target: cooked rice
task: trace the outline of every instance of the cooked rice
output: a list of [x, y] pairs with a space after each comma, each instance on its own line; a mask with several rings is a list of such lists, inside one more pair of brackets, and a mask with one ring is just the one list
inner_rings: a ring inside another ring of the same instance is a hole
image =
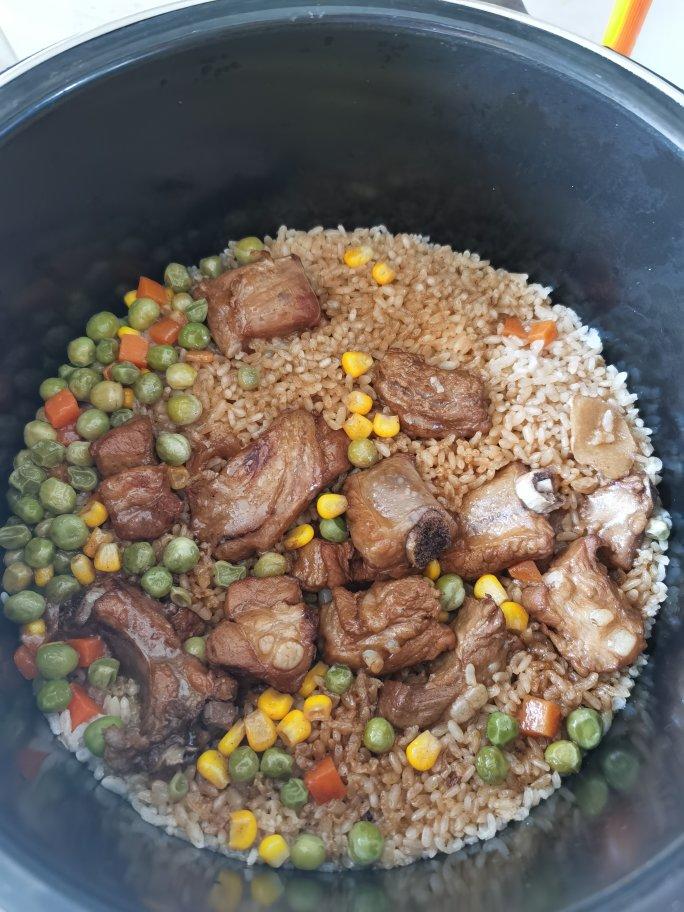
[[[300, 406], [322, 414], [331, 426], [340, 428], [346, 416], [345, 398], [353, 384], [375, 398], [368, 375], [354, 382], [341, 371], [339, 360], [342, 351], [358, 348], [380, 358], [390, 346], [399, 346], [445, 369], [466, 366], [482, 373], [491, 399], [492, 429], [469, 440], [412, 441], [403, 434], [379, 444], [384, 456], [400, 450], [414, 454], [423, 478], [446, 507], [457, 510], [465, 493], [490, 479], [498, 469], [516, 458], [533, 467], [555, 466], [566, 513], [558, 540], [569, 541], [577, 536], [579, 496], [597, 487], [596, 471], [576, 463], [570, 452], [570, 399], [575, 392], [599, 396], [623, 410], [639, 449], [638, 464], [656, 484], [661, 468], [623, 372], [603, 362], [600, 336], [568, 308], [550, 303], [549, 289], [528, 282], [526, 276], [495, 269], [472, 252], [458, 253], [414, 235], [391, 235], [382, 227], [352, 231], [318, 228], [307, 233], [283, 228], [267, 243], [275, 256], [298, 254], [320, 298], [326, 320], [316, 329], [288, 339], [253, 340], [252, 351], [230, 361], [220, 356], [200, 370], [194, 390], [205, 407], [199, 437], [218, 422], [228, 424], [246, 444], [285, 408]], [[294, 750], [302, 771], [329, 752], [349, 785], [347, 798], [320, 807], [310, 802], [299, 814], [282, 806], [271, 781], [259, 777], [253, 784], [219, 792], [188, 769], [190, 789], [185, 801], [171, 805], [166, 785], [145, 775], [114, 778], [82, 746], [82, 729], [70, 733], [68, 712], [50, 717], [51, 727], [79, 758], [88, 762], [104, 786], [128, 797], [143, 818], [199, 845], [226, 852], [230, 811], [247, 806], [256, 814], [261, 835], [278, 832], [289, 838], [304, 830], [321, 834], [333, 864], [349, 867], [345, 837], [354, 822], [369, 814], [386, 837], [382, 866], [401, 865], [492, 837], [511, 820], [519, 820], [560, 785], [560, 777], [548, 769], [540, 742], [520, 737], [506, 753], [511, 770], [504, 786], [486, 786], [476, 776], [474, 759], [483, 742], [487, 714], [496, 709], [513, 713], [529, 692], [561, 703], [565, 714], [581, 703], [598, 709], [609, 723], [612, 712], [623, 707], [645, 659], [642, 655], [626, 673], [580, 676], [558, 655], [533, 622], [523, 636], [524, 646], [486, 688], [468, 668], [469, 690], [454, 703], [447, 720], [431, 728], [444, 747], [434, 768], [422, 774], [409, 767], [404, 750], [418, 729], [403, 731], [389, 754], [373, 756], [361, 746], [363, 726], [372, 715], [381, 681], [360, 673], [349, 693], [335, 698], [332, 719], [317, 726], [311, 739]], [[616, 583], [643, 613], [648, 630], [665, 595], [666, 543], [646, 539], [629, 574], [617, 573]], [[542, 352], [540, 341], [526, 348], [519, 339], [499, 335], [503, 314], [557, 322], [559, 338]], [[207, 620], [218, 620], [225, 592], [213, 587], [207, 554], [184, 582], [194, 594], [193, 609]], [[353, 270], [342, 264], [342, 253], [349, 244], [368, 244], [397, 271], [396, 283], [379, 288], [371, 279], [370, 266]], [[132, 719], [138, 711], [135, 683], [121, 679], [104, 710]], [[237, 387], [235, 367], [240, 362], [260, 368], [260, 388], [248, 393]], [[235, 265], [231, 246], [224, 252], [225, 265]], [[249, 864], [257, 860], [256, 847], [246, 855]], [[510, 597], [519, 598], [519, 588], [509, 585]]]

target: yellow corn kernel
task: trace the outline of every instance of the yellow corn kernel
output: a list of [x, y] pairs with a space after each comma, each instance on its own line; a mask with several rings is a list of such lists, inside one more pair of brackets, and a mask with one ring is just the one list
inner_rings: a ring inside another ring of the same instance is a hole
[[478, 578], [474, 586], [473, 592], [475, 597], [479, 599], [490, 597], [499, 607], [507, 598], [507, 593], [497, 577], [492, 574], [486, 574]]
[[296, 709], [290, 711], [280, 722], [277, 727], [277, 733], [288, 747], [292, 747], [297, 744], [307, 740], [311, 733], [312, 729], [311, 723], [301, 710]]
[[245, 736], [245, 723], [241, 718], [231, 727], [221, 739], [217, 745], [218, 749], [223, 756], [229, 757], [240, 744]]
[[500, 608], [504, 616], [507, 628], [519, 632], [524, 631], [528, 625], [529, 617], [528, 613], [522, 605], [514, 601], [507, 600], [501, 603]]
[[373, 420], [373, 430], [376, 436], [383, 438], [391, 438], [396, 436], [400, 431], [400, 422], [398, 416], [394, 415], [387, 415], [380, 413], [376, 413]]
[[249, 809], [242, 809], [230, 813], [229, 848], [238, 851], [244, 851], [250, 848], [253, 844], [257, 835], [257, 821], [255, 816]]
[[94, 557], [94, 565], [95, 569], [101, 572], [118, 572], [121, 568], [121, 560], [118, 546], [114, 543], [104, 543], [99, 546]]
[[413, 768], [421, 772], [431, 769], [437, 760], [441, 751], [441, 744], [437, 738], [429, 731], [424, 731], [417, 736], [406, 748], [406, 756], [409, 763]]
[[345, 351], [341, 357], [341, 364], [343, 369], [346, 374], [356, 379], [369, 371], [373, 364], [373, 360], [372, 356], [364, 352], [356, 351]]
[[371, 273], [373, 279], [378, 285], [382, 286], [393, 283], [396, 278], [396, 272], [389, 264], [383, 261], [378, 261], [373, 267]]
[[126, 307], [130, 307], [137, 299], [137, 289], [132, 289], [125, 293], [123, 300], [126, 306]]
[[441, 574], [441, 566], [438, 560], [432, 559], [427, 565], [424, 571], [424, 576], [432, 581], [436, 581]]
[[373, 423], [365, 417], [359, 414], [351, 414], [343, 424], [343, 428], [350, 440], [354, 441], [361, 440], [368, 438], [372, 432], [373, 428]]
[[371, 410], [373, 403], [371, 396], [359, 390], [353, 390], [348, 394], [346, 401], [346, 405], [349, 412], [362, 415], [366, 415]]
[[92, 559], [95, 555], [100, 545], [113, 542], [113, 537], [110, 533], [104, 532], [100, 528], [95, 528], [89, 537], [83, 549], [85, 554]]
[[316, 694], [308, 697], [305, 701], [303, 707], [303, 714], [310, 722], [321, 721], [330, 718], [332, 710], [332, 700], [327, 694]]
[[34, 576], [35, 585], [39, 587], [44, 587], [54, 577], [54, 569], [52, 565], [45, 566], [47, 567], [35, 569]]
[[203, 752], [197, 759], [197, 770], [201, 776], [218, 789], [225, 789], [229, 782], [227, 762], [220, 752], [214, 749], [210, 749]]
[[373, 258], [373, 251], [371, 247], [367, 245], [350, 246], [344, 251], [343, 258], [344, 263], [351, 268], [358, 268], [367, 264]]
[[121, 326], [117, 331], [117, 335], [121, 338], [126, 335], [140, 335], [139, 331], [129, 326]]
[[30, 637], [43, 638], [46, 636], [46, 624], [44, 620], [41, 619], [24, 624], [21, 629], [23, 635]]
[[264, 862], [272, 867], [277, 868], [286, 862], [290, 855], [289, 848], [286, 841], [282, 835], [278, 834], [273, 834], [263, 838], [260, 843], [258, 850], [259, 856]]
[[89, 528], [95, 528], [101, 526], [108, 518], [108, 512], [105, 506], [101, 502], [93, 500], [88, 503], [79, 513], [80, 516]]
[[123, 406], [126, 408], [133, 409], [136, 399], [135, 394], [132, 388], [126, 387], [123, 391]]
[[95, 579], [95, 574], [92, 561], [84, 554], [78, 554], [70, 561], [70, 568], [73, 575], [81, 585], [86, 586], [92, 583]]
[[286, 550], [295, 550], [303, 547], [313, 539], [314, 535], [314, 529], [310, 524], [304, 523], [294, 528], [285, 538], [283, 543]]
[[292, 695], [278, 692], [273, 688], [268, 688], [259, 695], [257, 702], [257, 706], [271, 719], [277, 721], [282, 720], [290, 710], [294, 701]]
[[344, 495], [331, 493], [323, 493], [318, 498], [316, 504], [318, 515], [323, 519], [333, 519], [342, 515], [347, 510], [348, 504], [347, 498]]
[[274, 745], [277, 739], [277, 733], [275, 724], [262, 710], [256, 709], [245, 717], [244, 721], [247, 740], [250, 747], [257, 752], [262, 752]]
[[303, 680], [298, 693], [305, 698], [311, 695], [318, 685], [323, 679], [329, 667], [324, 662], [318, 662], [308, 671]]

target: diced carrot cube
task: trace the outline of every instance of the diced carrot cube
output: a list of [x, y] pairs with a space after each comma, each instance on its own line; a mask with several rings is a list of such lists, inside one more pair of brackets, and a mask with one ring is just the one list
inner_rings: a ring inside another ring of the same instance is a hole
[[181, 329], [180, 323], [171, 318], [165, 318], [153, 324], [149, 330], [149, 337], [157, 344], [163, 344], [172, 345], [176, 342]]
[[127, 361], [141, 368], [147, 367], [147, 354], [149, 347], [149, 343], [142, 336], [131, 334], [126, 334], [121, 337], [119, 347], [118, 358], [118, 362]]
[[75, 422], [79, 415], [81, 410], [76, 399], [73, 394], [69, 389], [65, 388], [48, 398], [44, 407], [46, 417], [53, 428], [58, 429]]
[[147, 277], [141, 276], [139, 280], [137, 291], [137, 298], [150, 298], [160, 305], [168, 304], [170, 295], [166, 287]]
[[530, 343], [539, 340], [543, 340], [543, 348], [558, 338], [557, 325], [555, 321], [539, 321], [531, 323], [527, 338]]
[[533, 560], [526, 560], [508, 568], [508, 573], [511, 578], [523, 582], [535, 582], [542, 580], [542, 575]]
[[98, 636], [90, 636], [92, 637], [73, 638], [66, 641], [79, 655], [78, 667], [89, 667], [95, 660], [105, 655], [104, 641]]
[[503, 328], [503, 336], [513, 336], [521, 339], [524, 341], [528, 341], [528, 334], [518, 317], [511, 316], [507, 316], [504, 321]]
[[72, 731], [84, 722], [88, 721], [97, 715], [101, 714], [102, 708], [90, 698], [84, 688], [77, 684], [71, 683], [72, 698], [68, 706], [71, 722]]
[[522, 734], [537, 737], [554, 738], [559, 731], [561, 718], [561, 708], [559, 704], [551, 701], [536, 697], [527, 697], [523, 699], [519, 715], [520, 730]]

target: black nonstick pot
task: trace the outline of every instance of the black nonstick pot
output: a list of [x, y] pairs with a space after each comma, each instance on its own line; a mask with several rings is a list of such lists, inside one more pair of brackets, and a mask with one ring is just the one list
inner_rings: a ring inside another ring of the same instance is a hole
[[684, 110], [680, 93], [630, 63], [514, 16], [477, 4], [375, 1], [305, 7], [288, 0], [219, 0], [132, 23], [0, 76], [0, 460], [5, 473], [36, 402], [37, 382], [63, 360], [64, 346], [92, 311], [113, 307], [141, 272], [154, 275], [170, 259], [188, 262], [221, 248], [229, 237], [273, 232], [283, 221], [292, 226], [377, 224], [428, 235], [554, 286], [554, 299], [574, 307], [603, 334], [608, 358], [629, 373], [664, 464], [663, 496], [676, 524], [669, 573], [670, 592], [650, 644], [648, 666], [600, 751], [554, 797], [485, 846], [395, 871], [318, 875], [244, 868], [173, 838], [143, 822], [121, 799], [97, 786], [75, 759], [51, 741], [27, 684], [17, 677], [10, 659], [17, 632], [3, 621], [0, 675], [0, 906], [7, 912], [99, 912], [106, 910], [226, 912], [261, 910], [380, 912], [387, 910], [660, 910], [681, 908], [684, 891], [684, 644], [680, 616], [683, 387], [680, 377], [684, 347]]

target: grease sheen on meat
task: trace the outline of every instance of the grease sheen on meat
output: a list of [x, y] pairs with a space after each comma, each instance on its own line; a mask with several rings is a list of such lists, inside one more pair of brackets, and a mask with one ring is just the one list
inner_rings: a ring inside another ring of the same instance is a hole
[[588, 533], [597, 535], [600, 541], [599, 556], [611, 566], [627, 571], [631, 569], [638, 548], [654, 507], [653, 493], [648, 479], [643, 476], [633, 475], [600, 487], [582, 501], [579, 512], [580, 518]]
[[192, 519], [191, 528], [200, 541], [210, 543], [215, 555], [226, 560], [242, 559], [255, 552], [268, 550], [279, 540], [317, 493], [350, 467], [346, 454], [348, 441], [344, 432], [331, 430], [322, 418], [301, 409], [280, 414], [265, 432], [231, 459], [218, 471], [204, 469], [191, 480], [187, 493]]
[[317, 326], [321, 316], [320, 304], [298, 257], [294, 255], [274, 259], [265, 250], [253, 263], [225, 271], [219, 278], [202, 280], [193, 290], [195, 298], [206, 298], [208, 305], [207, 321], [214, 340], [224, 355], [234, 357], [246, 343], [255, 338], [267, 339], [284, 336]]
[[155, 464], [153, 427], [149, 417], [140, 416], [110, 430], [90, 445], [90, 450], [100, 475], [105, 478], [131, 468]]
[[345, 585], [355, 578], [352, 562], [356, 553], [352, 542], [334, 543], [315, 538], [306, 545], [295, 552], [295, 558], [292, 568], [292, 574], [306, 591], [318, 591], [324, 588], [332, 588]]
[[482, 380], [475, 374], [462, 369], [446, 370], [432, 366], [418, 356], [396, 349], [389, 349], [375, 368], [374, 386], [381, 400], [400, 417], [402, 430], [412, 438], [439, 438], [452, 434], [459, 438], [469, 438], [478, 432], [487, 433], [492, 427], [487, 408], [488, 400]]
[[238, 673], [264, 681], [281, 692], [296, 692], [314, 658], [317, 627], [317, 612], [303, 601], [300, 587], [297, 581], [287, 576], [260, 579], [249, 578], [233, 583], [228, 589], [225, 605], [226, 620], [222, 621], [212, 630], [207, 639], [206, 652], [208, 661]]
[[389, 674], [401, 669], [433, 658], [454, 645], [454, 636], [450, 628], [436, 620], [441, 608], [437, 589], [424, 577], [411, 577], [405, 579], [374, 583], [367, 591], [354, 593], [340, 587], [332, 589], [332, 601], [321, 607], [320, 625], [324, 658], [328, 663], [339, 662], [355, 670], [363, 669], [375, 674]]

